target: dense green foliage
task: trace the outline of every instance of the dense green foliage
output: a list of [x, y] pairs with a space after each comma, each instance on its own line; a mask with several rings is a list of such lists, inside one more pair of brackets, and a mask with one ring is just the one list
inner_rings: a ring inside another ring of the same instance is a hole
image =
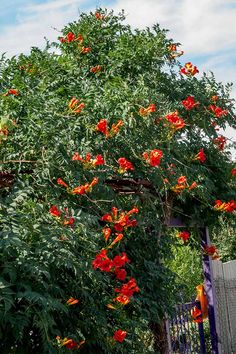
[[[56, 336], [71, 338], [77, 342], [86, 341], [79, 351], [83, 353], [127, 353], [142, 354], [153, 353], [152, 338], [149, 330], [151, 322], [160, 322], [176, 298], [175, 274], [162, 264], [171, 256], [171, 238], [166, 231], [164, 220], [168, 219], [167, 204], [175, 215], [182, 215], [186, 222], [216, 224], [221, 213], [213, 209], [215, 199], [229, 200], [235, 198], [235, 184], [230, 173], [232, 166], [229, 152], [219, 150], [213, 141], [218, 135], [211, 121], [217, 119], [217, 125], [224, 128], [227, 124], [236, 127], [228, 88], [215, 82], [214, 76], [189, 77], [179, 74], [180, 65], [171, 55], [169, 47], [172, 42], [156, 24], [152, 29], [131, 32], [130, 27], [122, 24], [123, 14], [116, 16], [106, 12], [105, 18], [99, 19], [93, 14], [81, 15], [80, 20], [63, 28], [63, 37], [72, 32], [85, 38], [80, 46], [77, 41], [50, 44], [42, 51], [34, 47], [30, 54], [10, 59], [2, 58], [0, 63], [1, 165], [1, 199], [0, 210], [1, 224], [0, 259], [0, 352], [4, 354], [15, 353], [53, 353], [69, 351], [56, 346]], [[114, 288], [120, 287], [122, 283], [109, 274], [93, 269], [92, 262], [101, 249], [107, 246], [101, 233], [105, 224], [100, 218], [114, 207], [128, 212], [136, 205], [139, 209], [136, 227], [128, 228], [123, 239], [109, 250], [109, 258], [125, 251], [131, 261], [126, 267], [128, 275], [135, 278], [140, 289], [127, 305], [114, 310], [106, 307], [115, 296]], [[70, 160], [76, 151], [82, 156], [90, 152], [93, 157], [102, 153], [106, 164], [88, 169], [82, 162]], [[91, 182], [95, 176], [100, 180], [86, 195], [75, 195], [56, 183], [60, 177], [72, 188]], [[75, 220], [73, 227], [65, 226], [48, 212], [52, 204], [62, 210], [66, 207]], [[121, 120], [123, 124], [118, 133], [108, 138], [95, 129], [100, 119], [107, 119], [109, 127]], [[142, 157], [143, 152], [158, 148], [164, 152], [160, 166], [152, 167]], [[173, 131], [163, 117], [176, 109], [185, 122], [183, 129]], [[212, 95], [219, 95], [218, 106], [228, 110], [228, 114], [216, 119], [208, 109]], [[194, 190], [185, 189], [180, 194], [173, 191], [179, 177], [187, 175], [188, 183], [198, 182]], [[122, 156], [133, 163], [135, 169], [120, 173], [117, 160]], [[188, 112], [180, 102], [192, 94], [200, 104]], [[78, 98], [85, 106], [79, 114], [67, 108], [72, 97]], [[115, 342], [112, 338], [117, 329], [128, 331], [124, 343]], [[140, 107], [147, 107], [151, 103], [156, 105], [156, 111], [143, 116], [139, 113]], [[201, 163], [193, 157], [203, 148], [206, 155], [206, 163]], [[69, 306], [65, 303], [71, 296], [81, 300], [76, 306]], [[111, 186], [110, 180], [121, 182], [121, 190]], [[93, 73], [90, 68], [101, 64], [101, 71]], [[19, 94], [7, 94], [10, 89], [17, 89]], [[82, 53], [82, 46], [92, 48], [86, 53]], [[124, 179], [129, 186], [123, 187]], [[174, 164], [174, 173], [170, 172]], [[170, 182], [163, 182], [166, 177]]]

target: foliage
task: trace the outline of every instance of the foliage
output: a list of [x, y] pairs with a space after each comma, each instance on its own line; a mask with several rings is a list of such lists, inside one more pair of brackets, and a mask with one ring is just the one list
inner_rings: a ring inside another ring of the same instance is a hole
[[235, 227], [235, 220], [226, 220], [222, 217], [218, 226], [219, 227], [213, 227], [212, 230], [212, 240], [217, 247], [219, 251], [219, 253], [221, 257], [221, 261], [224, 262], [230, 261], [236, 259], [236, 248]]
[[[182, 303], [189, 302], [195, 299], [197, 294], [196, 290], [196, 286], [203, 283], [203, 275], [202, 264], [201, 249], [199, 246], [199, 239], [196, 239], [196, 236], [192, 231], [191, 236], [192, 240], [188, 244], [184, 244], [182, 241], [176, 242], [173, 241], [171, 246], [172, 256], [167, 263], [168, 268], [172, 270], [177, 276], [176, 281], [178, 285], [178, 290], [177, 295], [179, 296], [178, 303]], [[172, 237], [175, 238], [176, 230]]]
[[[215, 141], [218, 137], [215, 125], [236, 127], [232, 101], [229, 97], [230, 86], [224, 87], [215, 81], [214, 76], [203, 75], [197, 79], [190, 66], [186, 67], [187, 75], [181, 74], [173, 41], [166, 37], [166, 32], [156, 25], [151, 29], [133, 31], [122, 23], [125, 14], [116, 15], [101, 11], [96, 14], [82, 14], [78, 21], [70, 24], [62, 30], [62, 39], [58, 43], [48, 44], [43, 51], [33, 47], [30, 54], [8, 59], [2, 57], [0, 64], [1, 162], [1, 174], [0, 307], [0, 353], [53, 353], [69, 351], [62, 340], [66, 337], [82, 345], [77, 349], [82, 353], [153, 353], [153, 336], [150, 331], [151, 323], [160, 323], [165, 313], [171, 309], [176, 293], [174, 274], [163, 264], [171, 255], [171, 238], [165, 230], [171, 214], [184, 217], [186, 222], [216, 224], [222, 211], [214, 209], [214, 199], [222, 199], [225, 203], [235, 198], [235, 184], [230, 173], [233, 166], [228, 149], [223, 150]], [[106, 247], [110, 260], [125, 251], [131, 262], [126, 264], [127, 278], [135, 279], [140, 290], [131, 296], [127, 305], [121, 306], [113, 300], [117, 294], [113, 289], [122, 287], [122, 282], [116, 279], [114, 273], [92, 268], [92, 261]], [[112, 206], [126, 212], [138, 207], [137, 224], [122, 230], [122, 240], [109, 249], [110, 242], [115, 236], [114, 229], [107, 244], [101, 230], [109, 226], [101, 217], [111, 212]], [[197, 104], [189, 110], [182, 102], [190, 95], [194, 97]], [[118, 329], [128, 333], [123, 343], [112, 338]], [[202, 148], [207, 160], [203, 163], [196, 157]], [[106, 163], [97, 166], [94, 160], [101, 154]], [[71, 307], [66, 301], [72, 297], [80, 301]], [[221, 110], [216, 113], [210, 108], [216, 100], [217, 104]], [[57, 206], [60, 217], [50, 212], [52, 206]], [[82, 158], [72, 161], [75, 151]], [[68, 188], [57, 182], [62, 179]], [[75, 219], [69, 224], [64, 224], [71, 218]], [[227, 218], [234, 217], [226, 211]]]

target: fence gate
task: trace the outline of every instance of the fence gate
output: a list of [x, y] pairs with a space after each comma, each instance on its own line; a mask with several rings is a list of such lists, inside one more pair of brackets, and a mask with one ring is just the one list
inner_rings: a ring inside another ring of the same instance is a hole
[[166, 323], [168, 341], [169, 353], [176, 353], [180, 354], [187, 353], [206, 354], [206, 347], [204, 333], [204, 323], [198, 323], [194, 322], [191, 313], [192, 309], [196, 307], [200, 309], [200, 304], [197, 300], [193, 302], [187, 303], [176, 306], [175, 313], [172, 318], [167, 320]]

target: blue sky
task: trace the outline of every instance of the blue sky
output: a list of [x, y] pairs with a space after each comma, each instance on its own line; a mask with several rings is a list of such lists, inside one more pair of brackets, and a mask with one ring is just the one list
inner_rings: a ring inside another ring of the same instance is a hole
[[[232, 96], [236, 98], [236, 27], [235, 23], [236, 17], [236, 0], [115, 0], [0, 0], [0, 54], [6, 52], [8, 56], [16, 55], [21, 52], [28, 53], [31, 46], [43, 47], [45, 42], [44, 37], [54, 41], [58, 36], [60, 29], [67, 23], [77, 19], [80, 12], [93, 10], [97, 7], [107, 7], [118, 12], [123, 8], [127, 15], [127, 22], [133, 27], [143, 28], [158, 22], [163, 27], [170, 30], [169, 37], [182, 44], [182, 49], [185, 53], [183, 60], [192, 62], [198, 66], [201, 72], [214, 71], [216, 79], [224, 83], [233, 81], [234, 85]], [[227, 134], [236, 141], [236, 132], [228, 129]]]

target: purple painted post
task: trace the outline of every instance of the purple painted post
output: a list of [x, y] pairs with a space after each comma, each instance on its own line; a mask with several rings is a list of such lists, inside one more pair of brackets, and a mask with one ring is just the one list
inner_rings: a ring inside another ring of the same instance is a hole
[[[205, 255], [203, 255], [203, 261], [204, 279], [205, 277], [204, 285], [208, 301], [208, 315], [210, 328], [210, 332], [212, 349], [212, 354], [219, 354], [218, 341], [218, 336], [216, 328], [216, 321], [214, 305], [215, 303], [215, 296], [212, 281], [213, 277], [212, 276], [212, 271], [209, 256]], [[206, 227], [201, 227], [199, 228], [201, 239], [201, 245], [204, 249], [204, 245], [208, 245], [209, 243], [208, 228]]]

